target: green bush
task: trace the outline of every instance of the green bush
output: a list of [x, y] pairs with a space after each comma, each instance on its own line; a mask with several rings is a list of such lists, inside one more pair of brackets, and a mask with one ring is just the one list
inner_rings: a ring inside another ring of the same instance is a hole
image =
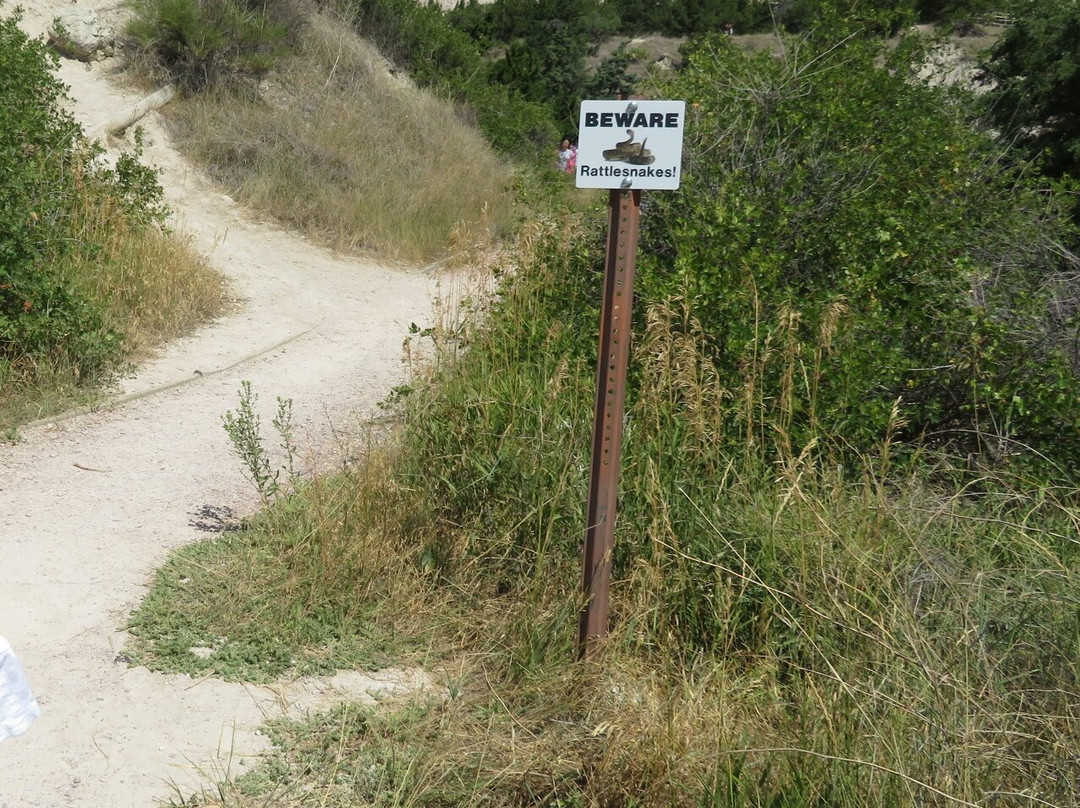
[[493, 80], [491, 64], [481, 53], [477, 44], [469, 35], [452, 27], [437, 6], [421, 4], [415, 0], [342, 0], [344, 15], [354, 19], [358, 32], [369, 39], [393, 62], [406, 71], [421, 85], [462, 105], [465, 116], [471, 119], [500, 153], [532, 162], [549, 156], [559, 136], [551, 111], [546, 105], [529, 99], [517, 89]]
[[894, 424], [905, 441], [952, 448], [990, 463], [1047, 457], [1077, 465], [1080, 453], [1060, 436], [1076, 433], [1080, 407], [1068, 344], [1069, 312], [1057, 290], [1065, 288], [1069, 262], [1054, 245], [1072, 237], [1059, 198], [1030, 178], [1008, 169], [996, 143], [968, 126], [961, 102], [911, 79], [920, 54], [902, 46], [884, 69], [882, 48], [866, 38], [801, 43], [798, 61], [746, 55], [723, 38], [705, 38], [687, 51], [687, 66], [664, 93], [690, 102], [682, 189], [650, 198], [643, 229], [642, 293], [648, 300], [679, 300], [704, 332], [710, 354], [730, 395], [754, 407], [731, 408], [728, 435], [788, 455], [815, 444], [843, 454], [870, 451]]
[[260, 76], [270, 69], [282, 52], [290, 29], [282, 21], [284, 14], [279, 3], [268, 9], [268, 3], [255, 0], [136, 0], [134, 14], [126, 30], [143, 50], [153, 55], [176, 82], [190, 89], [200, 89], [220, 82]]
[[69, 114], [59, 109], [63, 88], [50, 71], [56, 60], [41, 41], [29, 38], [18, 28], [18, 14], [0, 19], [0, 73], [6, 77], [0, 85], [0, 363], [9, 364], [32, 356], [55, 361], [71, 360], [79, 376], [90, 377], [106, 366], [118, 348], [118, 335], [107, 329], [95, 304], [81, 296], [73, 283], [60, 272], [56, 260], [72, 249], [69, 229], [81, 192], [100, 179], [92, 174], [93, 152], [81, 141], [81, 132]]
[[[992, 143], [970, 129], [946, 97], [911, 80], [903, 52], [886, 68], [868, 39], [801, 45], [806, 72], [766, 55], [746, 56], [722, 37], [700, 41], [667, 94], [687, 99], [690, 111], [682, 190], [646, 194], [616, 558], [617, 576], [632, 574], [636, 558], [662, 552], [643, 536], [672, 534], [680, 551], [781, 582], [804, 563], [791, 543], [772, 540], [781, 523], [757, 520], [754, 497], [776, 488], [775, 479], [819, 463], [844, 478], [886, 474], [898, 456], [948, 449], [964, 471], [992, 467], [1051, 475], [1080, 462], [1074, 441], [1080, 408], [1049, 281], [1060, 266], [1054, 237], [1069, 230], [1049, 195], [1003, 168]], [[441, 523], [460, 529], [433, 537], [426, 554], [438, 569], [484, 558], [489, 572], [509, 588], [578, 553], [588, 460], [603, 236], [598, 216], [585, 229], [551, 228], [530, 236], [484, 327], [470, 336], [468, 354], [412, 397], [407, 420], [408, 485], [428, 493]], [[648, 643], [667, 631], [684, 647], [718, 651], [780, 643], [798, 658], [798, 640], [771, 622], [768, 590], [683, 574], [651, 612]], [[734, 521], [718, 508], [736, 477], [743, 502]], [[764, 512], [783, 511], [782, 504], [761, 502]]]
[[[139, 143], [132, 153], [121, 155], [111, 169], [99, 159], [100, 147], [87, 143], [74, 119], [60, 107], [65, 89], [51, 72], [56, 60], [40, 40], [28, 38], [19, 28], [17, 15], [0, 19], [0, 125], [0, 405], [0, 423], [9, 424], [66, 401], [77, 392], [107, 379], [131, 350], [145, 349], [214, 309], [221, 296], [220, 281], [183, 248], [160, 233], [166, 213], [156, 172], [139, 163]], [[184, 279], [173, 283], [167, 276], [181, 267]]]

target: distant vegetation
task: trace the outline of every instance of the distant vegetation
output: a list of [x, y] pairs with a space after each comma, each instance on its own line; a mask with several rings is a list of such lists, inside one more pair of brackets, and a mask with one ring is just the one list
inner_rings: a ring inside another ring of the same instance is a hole
[[[1023, 0], [1013, 7], [1015, 20], [991, 51], [986, 63], [986, 77], [994, 86], [987, 96], [989, 118], [1002, 130], [1004, 138], [1015, 143], [1047, 176], [1080, 181], [1080, 30], [1080, 5], [1069, 0], [1046, 0], [1038, 2]], [[1080, 223], [1080, 202], [1074, 205], [1074, 218]]]
[[28, 38], [18, 27], [16, 15], [4, 15], [0, 23], [0, 159], [0, 361], [0, 429], [59, 409], [111, 379], [121, 365], [221, 309], [223, 291], [220, 278], [180, 243], [162, 231], [166, 213], [155, 173], [138, 162], [138, 152], [122, 156], [112, 168], [100, 159], [100, 148], [87, 142], [73, 119], [59, 107], [64, 89], [50, 72], [55, 60], [42, 42]]

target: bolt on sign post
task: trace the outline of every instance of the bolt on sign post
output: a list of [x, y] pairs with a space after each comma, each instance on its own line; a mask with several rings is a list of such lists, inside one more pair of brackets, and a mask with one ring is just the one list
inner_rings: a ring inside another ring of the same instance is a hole
[[578, 658], [593, 658], [609, 628], [609, 592], [630, 339], [633, 290], [642, 189], [673, 190], [679, 186], [685, 113], [684, 101], [650, 101], [582, 101], [580, 113], [576, 181], [577, 188], [609, 188], [609, 222], [600, 319], [599, 354], [583, 562], [583, 590], [586, 601], [579, 618]]

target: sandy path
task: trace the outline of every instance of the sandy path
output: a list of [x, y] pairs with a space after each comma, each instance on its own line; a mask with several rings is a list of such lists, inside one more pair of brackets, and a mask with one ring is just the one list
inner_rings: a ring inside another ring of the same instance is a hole
[[[210, 186], [174, 152], [152, 115], [145, 124], [153, 143], [147, 157], [164, 169], [163, 183], [180, 225], [230, 278], [243, 304], [237, 313], [176, 344], [125, 383], [126, 394], [149, 393], [112, 409], [26, 430], [21, 444], [0, 446], [0, 631], [17, 648], [44, 713], [26, 735], [0, 745], [0, 808], [80, 806], [147, 806], [171, 795], [171, 782], [184, 786], [248, 764], [244, 758], [263, 748], [257, 729], [265, 716], [280, 714], [284, 703], [303, 709], [343, 693], [402, 683], [391, 674], [381, 684], [359, 676], [297, 683], [277, 691], [153, 674], [116, 661], [125, 639], [120, 629], [169, 550], [203, 536], [189, 524], [193, 512], [205, 505], [229, 507], [242, 514], [256, 505], [221, 428], [221, 414], [234, 407], [240, 380], [251, 380], [268, 423], [275, 396], [292, 397], [301, 446], [316, 447], [323, 461], [332, 456], [336, 439], [405, 375], [400, 350], [409, 322], [428, 322], [433, 281], [426, 272], [337, 257], [273, 226], [256, 220]], [[63, 63], [60, 76], [71, 86], [76, 117], [93, 125], [136, 99], [107, 80], [108, 64]], [[24, 27], [35, 35], [66, 1], [46, 0], [27, 10]], [[109, 10], [111, 3], [93, 0], [85, 5]], [[161, 392], [148, 392], [181, 381], [186, 382]]]

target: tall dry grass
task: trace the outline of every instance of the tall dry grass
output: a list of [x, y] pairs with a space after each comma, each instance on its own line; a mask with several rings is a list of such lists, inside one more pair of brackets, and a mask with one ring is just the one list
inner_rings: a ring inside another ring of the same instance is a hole
[[64, 262], [63, 271], [73, 285], [102, 307], [106, 325], [122, 333], [125, 354], [129, 360], [144, 359], [159, 347], [223, 312], [229, 304], [226, 281], [193, 246], [188, 238], [164, 230], [154, 223], [133, 221], [117, 198], [88, 195], [81, 198], [71, 224], [71, 238], [77, 243], [93, 245], [93, 249], [74, 251]]
[[41, 260], [49, 263], [49, 273], [62, 278], [65, 285], [100, 316], [100, 343], [95, 347], [105, 359], [105, 372], [96, 379], [83, 378], [76, 359], [62, 354], [17, 357], [0, 363], [0, 430], [13, 430], [20, 424], [97, 401], [107, 393], [114, 374], [125, 365], [150, 357], [157, 348], [221, 314], [230, 305], [225, 280], [185, 238], [164, 230], [149, 210], [132, 206], [116, 188], [101, 182], [97, 167], [76, 164], [67, 217], [62, 224], [62, 240], [69, 247], [59, 255], [45, 255]]
[[296, 53], [265, 81], [257, 97], [224, 90], [186, 98], [171, 112], [178, 139], [217, 179], [246, 204], [269, 213], [320, 242], [342, 250], [371, 250], [399, 259], [422, 261], [441, 258], [461, 243], [484, 240], [508, 222], [510, 168], [496, 157], [479, 133], [460, 119], [453, 105], [418, 90], [405, 79], [391, 74], [384, 59], [343, 21], [319, 14], [300, 32]]
[[[1073, 489], [900, 458], [888, 438], [878, 454], [842, 469], [814, 450], [765, 457], [759, 441], [737, 451], [718, 433], [734, 425], [751, 433], [784, 428], [785, 401], [763, 406], [762, 365], [747, 368], [745, 379], [721, 379], [677, 304], [652, 306], [635, 358], [641, 385], [630, 401], [613, 585], [613, 632], [598, 666], [574, 664], [592, 363], [574, 357], [580, 342], [577, 317], [558, 305], [580, 292], [586, 300], [597, 279], [581, 266], [588, 260], [560, 228], [526, 230], [515, 271], [481, 324], [456, 324], [431, 337], [441, 363], [435, 384], [409, 398], [403, 442], [365, 471], [274, 509], [265, 529], [237, 543], [247, 556], [209, 564], [207, 554], [168, 574], [187, 594], [214, 576], [198, 608], [214, 607], [217, 622], [204, 630], [228, 637], [231, 620], [256, 623], [261, 608], [270, 616], [257, 631], [269, 638], [295, 637], [294, 628], [314, 621], [336, 638], [335, 631], [442, 672], [445, 689], [398, 707], [369, 710], [353, 706], [272, 730], [281, 745], [272, 762], [234, 786], [222, 786], [222, 805], [769, 806], [1074, 806], [1080, 800], [1080, 510]], [[231, 611], [212, 604], [258, 552], [269, 572], [245, 584], [252, 597]], [[288, 639], [296, 659], [319, 658], [319, 643]], [[794, 361], [781, 343], [761, 363]], [[174, 619], [166, 598], [154, 607]]]

